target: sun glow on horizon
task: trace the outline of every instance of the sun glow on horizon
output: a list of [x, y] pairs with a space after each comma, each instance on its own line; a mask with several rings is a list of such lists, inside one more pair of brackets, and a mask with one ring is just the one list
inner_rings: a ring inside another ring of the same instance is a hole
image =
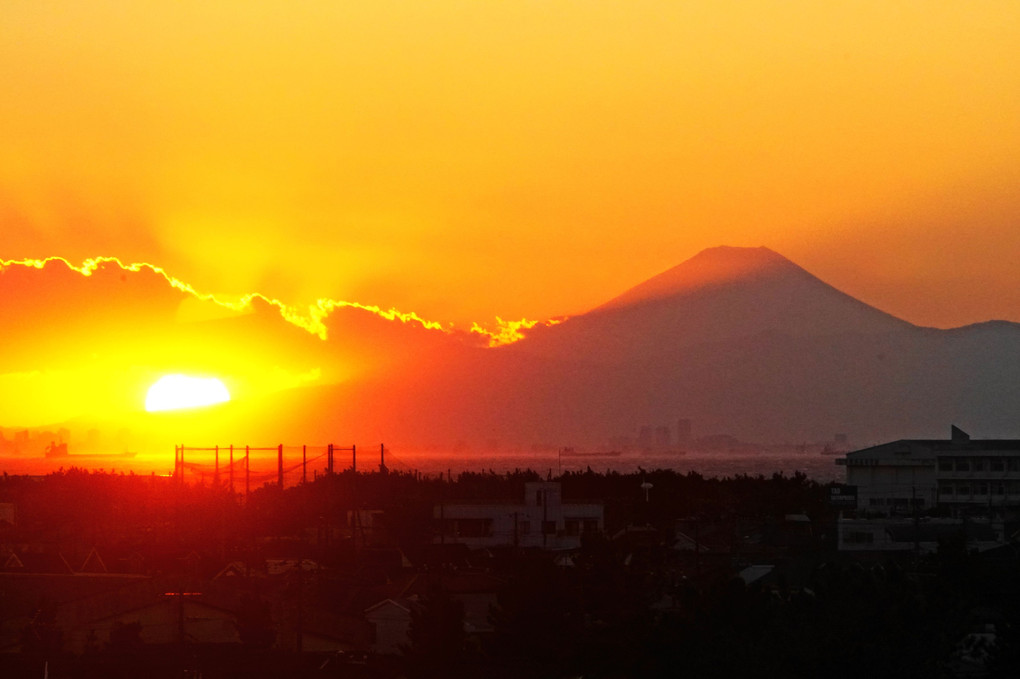
[[230, 394], [222, 381], [216, 378], [204, 378], [175, 374], [162, 377], [149, 388], [145, 402], [145, 411], [156, 412], [202, 407], [230, 401]]

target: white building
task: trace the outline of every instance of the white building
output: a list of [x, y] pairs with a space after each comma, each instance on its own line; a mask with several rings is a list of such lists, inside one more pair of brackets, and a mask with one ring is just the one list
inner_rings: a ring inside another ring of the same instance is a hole
[[562, 502], [562, 490], [560, 482], [530, 482], [525, 484], [524, 500], [521, 504], [513, 503], [445, 504], [434, 507], [434, 518], [438, 523], [439, 534], [434, 541], [438, 543], [461, 543], [473, 547], [514, 546], [553, 549], [571, 549], [579, 547], [582, 534], [600, 534], [604, 529], [604, 508], [602, 502], [566, 503]]
[[1002, 522], [994, 522], [986, 518], [978, 519], [882, 517], [878, 518], [840, 518], [837, 528], [837, 547], [839, 551], [898, 552], [913, 552], [919, 554], [935, 554], [941, 543], [954, 540], [962, 540], [967, 550], [983, 551], [1002, 545], [1005, 540]]
[[1020, 508], [1020, 440], [993, 439], [975, 440], [953, 425], [950, 440], [912, 439], [900, 440], [852, 452], [836, 462], [847, 467], [847, 484], [856, 488], [858, 509], [878, 514], [905, 514], [938, 506], [955, 509], [980, 508], [988, 509]]

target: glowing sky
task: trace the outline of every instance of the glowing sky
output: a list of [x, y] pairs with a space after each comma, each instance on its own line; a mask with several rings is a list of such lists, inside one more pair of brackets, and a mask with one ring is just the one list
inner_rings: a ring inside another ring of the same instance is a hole
[[1020, 251], [1020, 58], [1020, 4], [1013, 2], [749, 2], [466, 0], [343, 2], [156, 1], [148, 2], [6, 0], [0, 8], [0, 259], [61, 256], [77, 263], [100, 254], [158, 264], [202, 290], [238, 296], [257, 291], [298, 305], [328, 298], [396, 308], [463, 326], [503, 318], [544, 318], [583, 311], [712, 245], [767, 245], [856, 297], [915, 323], [949, 326], [995, 318], [1020, 320], [1015, 254]]

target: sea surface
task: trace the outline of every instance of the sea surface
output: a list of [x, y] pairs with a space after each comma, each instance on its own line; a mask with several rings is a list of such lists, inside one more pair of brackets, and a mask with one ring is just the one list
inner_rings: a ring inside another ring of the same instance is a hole
[[[695, 472], [706, 477], [725, 478], [739, 475], [768, 476], [778, 473], [791, 476], [799, 472], [818, 482], [844, 481], [846, 468], [835, 464], [842, 456], [807, 452], [799, 453], [623, 453], [614, 456], [592, 455], [561, 455], [556, 452], [461, 452], [394, 450], [386, 449], [384, 461], [389, 470], [433, 476], [467, 472], [503, 474], [517, 470], [531, 469], [544, 476], [579, 471], [632, 473], [644, 470], [669, 469], [682, 473]], [[136, 457], [73, 455], [57, 458], [23, 457], [0, 457], [0, 473], [42, 475], [73, 467], [122, 473], [170, 475], [174, 468], [173, 451], [167, 454], [140, 454]], [[285, 485], [312, 479], [327, 472], [324, 451], [306, 451], [303, 465], [301, 448], [285, 448]], [[227, 455], [221, 449], [218, 463], [208, 451], [187, 451], [186, 478], [197, 482], [210, 482], [215, 478], [224, 479], [228, 476]], [[277, 456], [275, 450], [252, 452], [249, 473], [253, 487], [277, 480]], [[379, 469], [380, 457], [379, 448], [359, 449], [356, 462], [359, 473]], [[235, 452], [234, 479], [240, 485], [245, 472], [243, 459], [239, 450]], [[340, 472], [351, 467], [350, 453], [336, 453], [335, 471]]]

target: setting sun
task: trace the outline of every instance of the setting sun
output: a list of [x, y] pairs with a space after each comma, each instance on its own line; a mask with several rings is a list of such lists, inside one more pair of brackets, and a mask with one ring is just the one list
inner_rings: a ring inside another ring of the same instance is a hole
[[176, 374], [162, 377], [150, 387], [147, 393], [145, 405], [146, 411], [151, 412], [200, 407], [230, 401], [230, 395], [223, 382], [216, 378], [201, 378]]

